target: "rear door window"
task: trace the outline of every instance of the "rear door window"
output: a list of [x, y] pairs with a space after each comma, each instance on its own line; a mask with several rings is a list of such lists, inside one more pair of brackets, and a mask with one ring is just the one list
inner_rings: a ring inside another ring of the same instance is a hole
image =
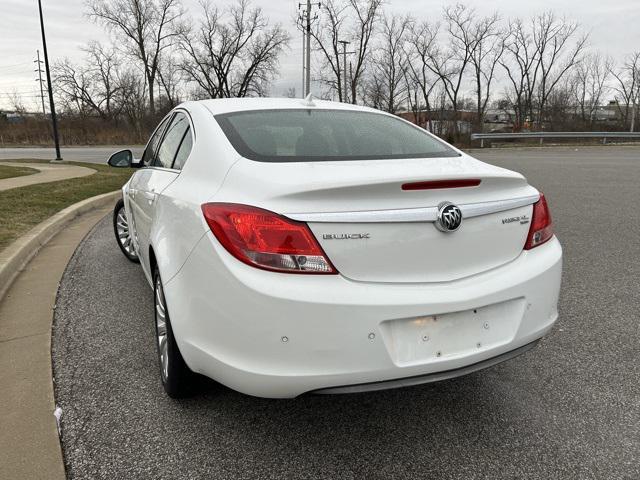
[[184, 135], [184, 136], [179, 147], [173, 164], [173, 168], [176, 169], [181, 170], [189, 155], [191, 151], [193, 143], [193, 140], [190, 128], [188, 128]]
[[189, 127], [189, 122], [185, 113], [177, 112], [172, 119], [168, 127], [160, 145], [155, 160], [151, 165], [166, 168], [172, 168], [173, 163], [183, 138]]
[[144, 166], [148, 166], [152, 164], [157, 150], [158, 145], [170, 117], [166, 117], [159, 125], [154, 132], [147, 145], [144, 152], [141, 160]]

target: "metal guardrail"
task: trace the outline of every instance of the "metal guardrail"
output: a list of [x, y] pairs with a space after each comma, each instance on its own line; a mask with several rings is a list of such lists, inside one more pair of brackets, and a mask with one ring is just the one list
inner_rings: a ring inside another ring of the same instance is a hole
[[522, 132], [518, 133], [475, 133], [471, 134], [471, 140], [481, 140], [481, 148], [484, 147], [484, 140], [519, 139], [539, 139], [541, 145], [545, 139], [555, 139], [560, 138], [564, 139], [571, 138], [601, 138], [606, 145], [607, 139], [618, 138], [636, 139], [640, 140], [640, 132]]

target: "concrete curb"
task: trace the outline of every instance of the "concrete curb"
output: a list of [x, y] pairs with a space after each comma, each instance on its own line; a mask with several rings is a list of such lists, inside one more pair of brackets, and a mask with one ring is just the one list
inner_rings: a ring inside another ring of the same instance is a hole
[[119, 190], [89, 198], [69, 206], [36, 226], [27, 233], [15, 241], [0, 254], [0, 299], [2, 299], [10, 286], [17, 276], [28, 263], [49, 240], [77, 217], [85, 213], [114, 203], [121, 195], [121, 191]]

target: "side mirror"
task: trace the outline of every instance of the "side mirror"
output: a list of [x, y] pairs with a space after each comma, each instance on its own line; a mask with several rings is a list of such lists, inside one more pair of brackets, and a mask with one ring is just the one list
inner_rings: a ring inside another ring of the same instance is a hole
[[122, 168], [128, 168], [132, 167], [133, 163], [133, 155], [132, 150], [126, 149], [117, 152], [111, 155], [108, 161], [109, 166], [113, 167]]

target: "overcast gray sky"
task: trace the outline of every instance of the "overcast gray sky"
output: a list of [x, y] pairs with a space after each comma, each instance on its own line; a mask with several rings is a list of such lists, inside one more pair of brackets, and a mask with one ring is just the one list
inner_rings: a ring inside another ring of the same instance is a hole
[[[640, 0], [532, 0], [525, 2], [518, 0], [467, 0], [462, 2], [475, 8], [481, 14], [497, 11], [505, 18], [520, 16], [524, 18], [549, 9], [580, 22], [584, 29], [591, 33], [590, 46], [619, 60], [632, 51], [640, 49]], [[0, 0], [0, 107], [7, 107], [7, 94], [15, 90], [23, 95], [25, 103], [32, 107], [38, 93], [34, 62], [37, 49], [41, 49], [41, 41], [36, 0]], [[108, 36], [101, 26], [95, 25], [84, 16], [85, 9], [83, 0], [42, 0], [46, 24], [50, 62], [65, 57], [78, 60], [83, 55], [79, 48], [91, 40], [108, 40]], [[281, 75], [274, 84], [271, 94], [281, 96], [288, 87], [294, 86], [300, 91], [301, 75], [301, 35], [291, 24], [296, 12], [298, 0], [253, 0], [254, 5], [262, 7], [271, 22], [280, 22], [292, 32], [291, 50], [281, 59]], [[387, 0], [386, 8], [393, 12], [410, 13], [417, 18], [437, 20], [444, 5], [455, 3], [447, 0]], [[198, 13], [197, 0], [183, 0], [184, 5], [193, 16]], [[222, 5], [227, 1], [219, 0], [215, 4]]]

